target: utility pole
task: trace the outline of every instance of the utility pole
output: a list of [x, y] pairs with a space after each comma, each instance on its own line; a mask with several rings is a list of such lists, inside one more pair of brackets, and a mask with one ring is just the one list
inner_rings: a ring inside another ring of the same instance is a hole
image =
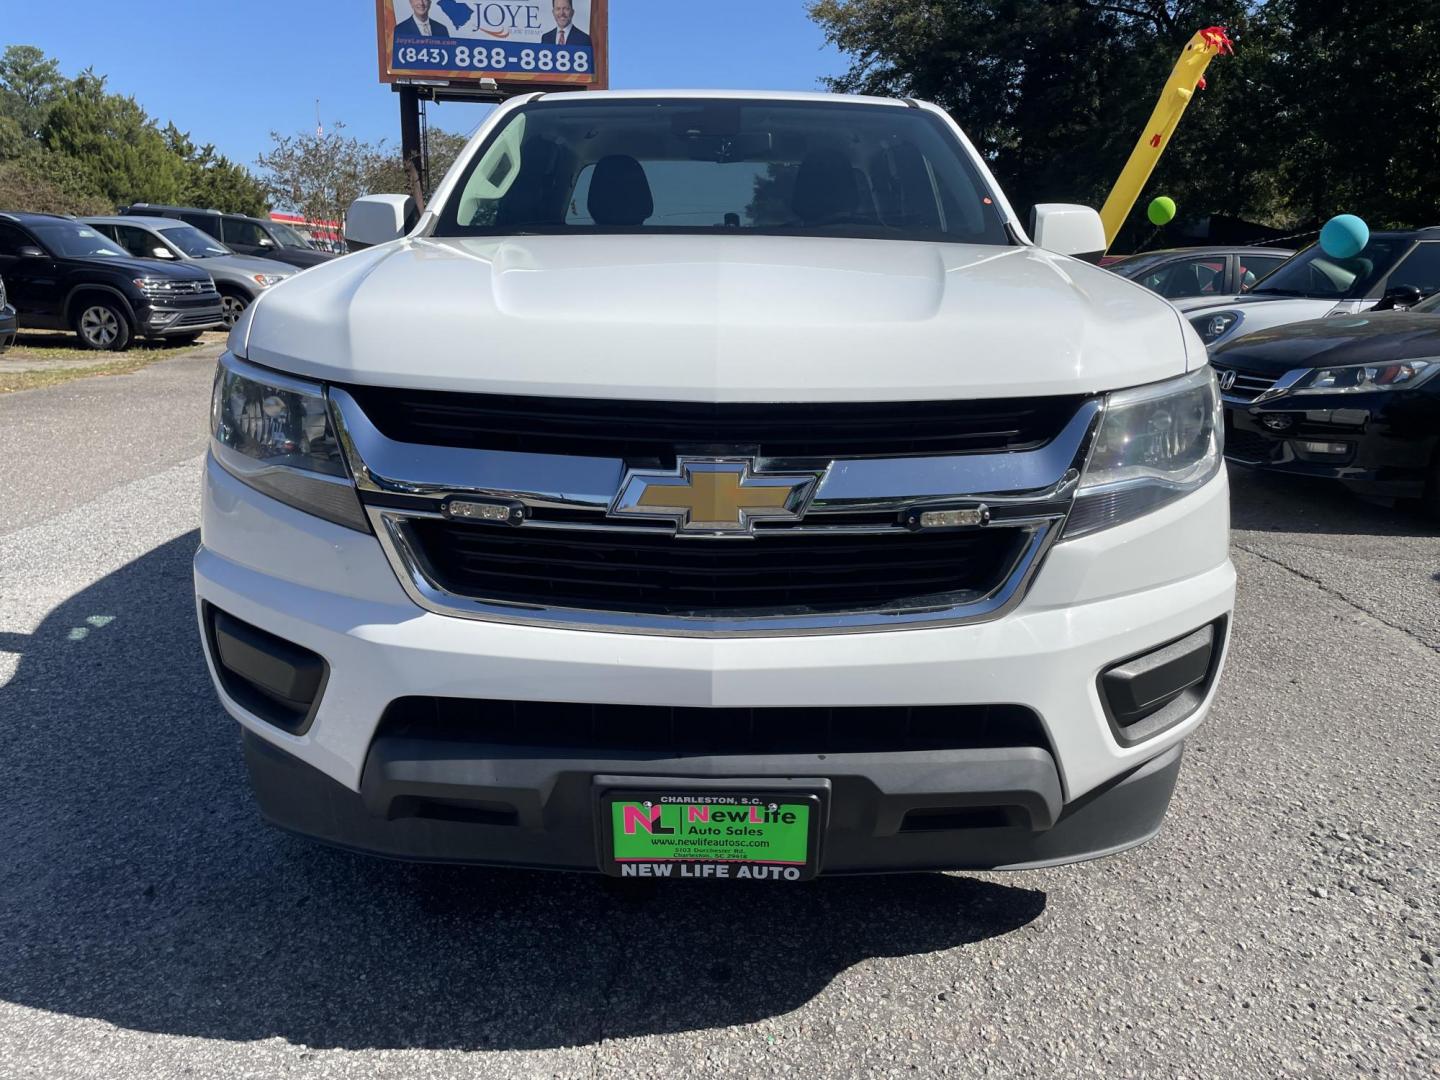
[[422, 177], [423, 149], [421, 131], [420, 112], [421, 106], [418, 91], [414, 86], [401, 85], [398, 89], [401, 119], [401, 140], [402, 160], [417, 209], [423, 213], [425, 208], [425, 201]]

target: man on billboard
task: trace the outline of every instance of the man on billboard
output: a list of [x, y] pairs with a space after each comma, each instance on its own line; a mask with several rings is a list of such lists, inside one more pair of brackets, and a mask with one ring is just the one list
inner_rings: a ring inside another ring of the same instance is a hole
[[574, 25], [574, 8], [572, 0], [552, 0], [552, 12], [556, 27], [542, 35], [542, 43], [549, 44], [579, 46], [588, 46], [592, 44], [590, 36], [583, 30]]
[[413, 15], [397, 24], [395, 30], [395, 38], [425, 38], [448, 39], [453, 38], [453, 31], [439, 21], [429, 18], [433, 0], [409, 0]]

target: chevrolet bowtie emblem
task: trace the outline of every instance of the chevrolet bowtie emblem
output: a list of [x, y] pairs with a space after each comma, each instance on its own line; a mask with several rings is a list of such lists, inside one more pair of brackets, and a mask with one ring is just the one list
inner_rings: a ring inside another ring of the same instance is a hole
[[769, 474], [756, 472], [750, 459], [680, 458], [674, 471], [631, 469], [610, 509], [611, 516], [673, 521], [679, 534], [750, 535], [757, 520], [799, 520], [818, 484], [819, 473]]

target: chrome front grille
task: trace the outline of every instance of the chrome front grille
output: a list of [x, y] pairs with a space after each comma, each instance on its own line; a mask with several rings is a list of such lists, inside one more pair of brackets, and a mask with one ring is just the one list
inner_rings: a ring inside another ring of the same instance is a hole
[[142, 287], [142, 291], [148, 298], [161, 300], [176, 298], [214, 295], [218, 292], [212, 280], [199, 281], [193, 280], [166, 280], [153, 282]]
[[[765, 443], [738, 430], [723, 447], [707, 441], [707, 450], [746, 454], [758, 474], [803, 469], [819, 478], [804, 513], [783, 521], [761, 521], [743, 535], [685, 535], [672, 523], [618, 516], [619, 497], [634, 469], [682, 456], [692, 446], [649, 447], [645, 458], [525, 451], [524, 432], [512, 424], [503, 449], [476, 447], [452, 415], [443, 417], [449, 445], [400, 440], [392, 402], [380, 428], [370, 414], [387, 392], [331, 387], [332, 414], [372, 525], [406, 592], [427, 610], [460, 617], [635, 633], [711, 636], [861, 632], [995, 619], [1020, 600], [1067, 517], [1102, 404], [1096, 398], [1073, 398], [1059, 411], [1048, 400], [1028, 418], [1021, 449], [962, 453], [952, 440], [944, 454], [854, 457], [821, 453], [812, 437], [799, 456], [767, 457], [757, 452]], [[997, 420], [986, 420], [984, 403], [968, 402], [955, 410], [975, 432], [1017, 431], [1013, 403], [996, 404]], [[979, 508], [986, 523], [928, 532], [917, 525], [925, 508]], [[490, 500], [516, 509], [506, 524], [452, 512], [451, 503]], [[612, 435], [594, 429], [576, 449], [615, 450], [614, 440], [645, 435], [617, 420]], [[565, 449], [552, 427], [534, 441], [546, 450]], [[782, 435], [780, 406], [766, 406], [765, 424]], [[895, 427], [903, 429], [906, 404], [893, 405]], [[935, 403], [920, 403], [926, 416], [939, 418]], [[674, 420], [667, 406], [654, 406], [667, 425]], [[882, 440], [906, 438], [872, 426]], [[422, 426], [402, 431], [411, 439], [423, 438]], [[439, 415], [427, 401], [426, 423]]]

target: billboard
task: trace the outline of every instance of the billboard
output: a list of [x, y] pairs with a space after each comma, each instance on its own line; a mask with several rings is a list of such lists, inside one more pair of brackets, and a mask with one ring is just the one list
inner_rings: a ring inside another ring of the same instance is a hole
[[497, 84], [536, 84], [598, 89], [606, 86], [606, 0], [376, 0], [380, 72], [382, 82], [456, 82], [494, 79]]

